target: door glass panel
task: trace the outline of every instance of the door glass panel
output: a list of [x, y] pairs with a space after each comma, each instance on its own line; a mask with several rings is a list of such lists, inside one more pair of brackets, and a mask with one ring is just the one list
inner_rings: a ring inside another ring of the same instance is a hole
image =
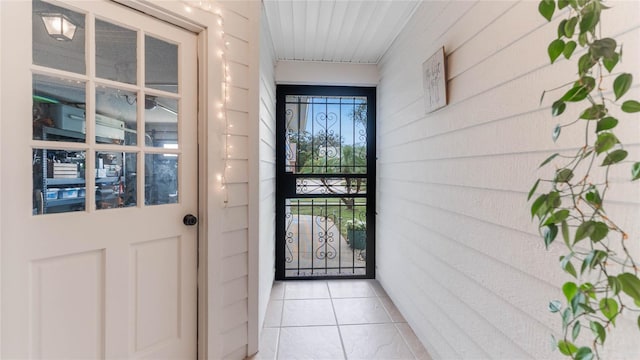
[[79, 81], [34, 74], [32, 83], [33, 89], [33, 139], [38, 139], [52, 141], [84, 142], [86, 126], [85, 117], [85, 83]]
[[367, 229], [366, 212], [366, 198], [326, 198], [286, 199], [285, 222], [285, 276], [290, 277], [311, 276], [352, 275], [366, 275], [366, 233]]
[[96, 19], [95, 25], [96, 29], [96, 74], [98, 77], [130, 84], [137, 84], [137, 32], [112, 24], [108, 22]]
[[33, 179], [33, 215], [78, 211], [85, 211], [85, 151], [73, 151], [57, 149], [34, 149], [32, 153]]
[[85, 57], [85, 15], [37, 0], [33, 1], [32, 20], [33, 63], [39, 65], [66, 71], [83, 74], [86, 72]]
[[179, 201], [178, 194], [178, 172], [179, 156], [176, 154], [167, 153], [165, 154], [145, 154], [145, 205], [156, 205], [176, 203]]
[[96, 87], [96, 125], [95, 134], [97, 143], [109, 143], [125, 145], [137, 145], [137, 140], [136, 132], [137, 126], [137, 95], [133, 92], [102, 86]]
[[[277, 104], [278, 123], [284, 124], [277, 133], [277, 147], [285, 150], [277, 155], [278, 171], [276, 177], [277, 187], [282, 190], [277, 199], [277, 223], [276, 278], [281, 279], [318, 277], [372, 277], [375, 269], [373, 250], [375, 230], [373, 212], [375, 200], [375, 162], [366, 154], [375, 150], [375, 140], [366, 133], [375, 127], [375, 88], [344, 88], [313, 86], [296, 86], [278, 85], [277, 98], [285, 100]], [[371, 249], [367, 258], [367, 248]]]
[[285, 172], [293, 173], [316, 174], [367, 174], [367, 138], [366, 134], [367, 110], [367, 97], [307, 96], [291, 96], [286, 96], [285, 112], [286, 132], [286, 142]]
[[137, 154], [128, 152], [96, 152], [96, 163], [95, 167], [96, 183], [96, 207], [98, 210], [133, 206], [137, 205]]
[[145, 86], [151, 88], [169, 92], [178, 93], [178, 46], [155, 38], [148, 35], [145, 38]]
[[169, 148], [165, 144], [178, 144], [178, 100], [169, 98], [147, 95], [145, 101], [145, 146]]

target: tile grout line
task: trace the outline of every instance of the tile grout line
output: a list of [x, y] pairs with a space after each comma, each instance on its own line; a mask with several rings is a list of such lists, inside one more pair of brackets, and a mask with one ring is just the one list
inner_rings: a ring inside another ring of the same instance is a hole
[[337, 315], [336, 313], [332, 295], [331, 290], [327, 280], [326, 285], [329, 291], [329, 294], [333, 312], [334, 318], [336, 322], [336, 325], [338, 332], [343, 354], [345, 360], [348, 359], [344, 342], [341, 332], [340, 326], [338, 322]]
[[[411, 353], [414, 359], [419, 359], [418, 358], [413, 348], [409, 343], [403, 332], [402, 332], [398, 326], [400, 324], [405, 324], [411, 328], [405, 318], [405, 322], [395, 322], [392, 317], [389, 310], [387, 309], [385, 305], [380, 298], [384, 297], [389, 299], [394, 306], [396, 306], [388, 294], [382, 285], [378, 282], [379, 286], [383, 289], [386, 296], [381, 296], [373, 290], [378, 299], [381, 303], [384, 309], [388, 314], [392, 324], [393, 324], [403, 341]], [[400, 313], [403, 318], [405, 317]], [[398, 310], [400, 310], [396, 308]]]
[[279, 358], [281, 334], [282, 325], [284, 314], [284, 307], [286, 296], [286, 287], [287, 287], [285, 282], [282, 283], [283, 288], [282, 295], [282, 301], [280, 317], [279, 326], [277, 327], [278, 331], [277, 340], [276, 345], [275, 360], [278, 360]]
[[[411, 353], [414, 358], [414, 359], [418, 359], [418, 358], [412, 346], [411, 346], [401, 330], [398, 328], [398, 324], [395, 323], [393, 324], [400, 336], [403, 341]], [[408, 323], [406, 323], [409, 327]]]

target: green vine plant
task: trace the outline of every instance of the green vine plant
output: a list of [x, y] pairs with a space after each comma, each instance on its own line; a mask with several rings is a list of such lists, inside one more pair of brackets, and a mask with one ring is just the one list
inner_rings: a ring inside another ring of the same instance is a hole
[[[553, 300], [549, 304], [549, 310], [560, 315], [562, 322], [562, 338], [552, 338], [555, 347], [563, 354], [577, 360], [601, 359], [607, 337], [623, 314], [632, 316], [640, 326], [640, 281], [638, 277], [638, 262], [628, 248], [629, 236], [606, 211], [606, 197], [611, 184], [610, 173], [618, 167], [631, 165], [630, 182], [640, 178], [640, 163], [627, 160], [628, 153], [614, 132], [620, 120], [612, 115], [640, 112], [640, 102], [624, 98], [632, 84], [632, 74], [613, 72], [622, 57], [622, 47], [615, 39], [601, 36], [601, 15], [608, 7], [600, 0], [542, 0], [538, 7], [540, 14], [550, 22], [556, 10], [562, 10], [563, 19], [559, 24], [556, 38], [549, 44], [547, 50], [552, 64], [562, 56], [568, 60], [577, 57], [577, 79], [551, 91], [565, 90], [564, 94], [551, 105], [552, 117], [560, 117], [569, 106], [577, 108], [578, 116], [557, 125], [553, 131], [553, 141], [557, 140], [563, 128], [573, 126], [584, 132], [584, 143], [574, 154], [555, 153], [542, 162], [541, 167], [555, 165], [554, 178], [537, 180], [528, 194], [528, 201], [538, 194], [530, 207], [532, 217], [538, 220], [539, 231], [547, 248], [557, 239], [563, 239], [567, 252], [559, 258], [560, 267], [573, 278], [561, 287], [566, 301]], [[549, 190], [541, 193], [536, 190], [544, 187]]]

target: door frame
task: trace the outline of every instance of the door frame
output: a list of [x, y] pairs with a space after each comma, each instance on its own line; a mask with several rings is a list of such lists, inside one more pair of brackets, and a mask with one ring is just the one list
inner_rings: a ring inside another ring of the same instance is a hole
[[[375, 279], [376, 250], [376, 220], [376, 165], [377, 161], [376, 154], [376, 98], [377, 88], [373, 86], [338, 86], [316, 85], [291, 85], [279, 84], [276, 88], [276, 221], [276, 242], [275, 246], [276, 256], [276, 271], [275, 276], [276, 280], [317, 280], [330, 279], [334, 280], [345, 279]], [[285, 96], [295, 95], [339, 96], [362, 96], [367, 97], [367, 121], [366, 125], [367, 137], [367, 172], [366, 176], [367, 182], [367, 208], [366, 212], [367, 222], [367, 238], [366, 242], [367, 256], [365, 275], [325, 276], [303, 276], [291, 278], [286, 277], [284, 253], [285, 246], [285, 204], [287, 192], [285, 188], [285, 170], [286, 148], [285, 141], [286, 125], [284, 120], [286, 111]]]
[[[197, 252], [197, 349], [198, 359], [206, 359], [220, 349], [220, 343], [209, 336], [212, 328], [210, 305], [215, 306], [216, 302], [209, 299], [209, 289], [218, 274], [218, 269], [209, 269], [209, 260], [217, 250], [210, 249], [208, 238], [209, 228], [216, 226], [219, 221], [212, 221], [212, 210], [218, 207], [219, 201], [210, 197], [210, 175], [208, 169], [218, 165], [216, 160], [209, 156], [209, 140], [215, 133], [215, 129], [209, 129], [207, 125], [209, 114], [215, 114], [215, 106], [209, 98], [222, 98], [222, 91], [218, 85], [223, 78], [219, 68], [220, 62], [208, 56], [209, 50], [219, 46], [217, 37], [212, 35], [218, 25], [211, 13], [187, 6], [177, 1], [173, 2], [152, 3], [146, 0], [109, 0], [146, 14], [194, 33], [197, 38], [197, 77], [198, 81], [197, 92], [197, 138], [198, 146], [197, 153], [198, 201]], [[5, 240], [0, 230], [0, 283], [5, 279], [2, 270], [2, 251]], [[0, 48], [4, 47], [2, 37], [14, 35], [0, 27]], [[4, 2], [0, 2], [0, 18], [10, 15], [5, 9]], [[0, 58], [0, 84], [2, 84], [3, 67], [9, 62]], [[0, 204], [2, 200], [3, 183], [0, 176]], [[30, 34], [23, 34], [26, 42], [31, 43]], [[0, 138], [7, 135], [2, 132], [2, 120], [0, 120]], [[2, 150], [0, 146], [0, 174], [2, 170]], [[0, 207], [0, 229], [2, 229], [2, 207]], [[2, 351], [2, 337], [0, 332], [0, 354]], [[2, 96], [2, 86], [0, 86], [0, 109]], [[2, 298], [2, 286], [0, 286], [0, 302]], [[0, 325], [4, 319], [0, 312]], [[200, 81], [205, 78], [209, 81]]]

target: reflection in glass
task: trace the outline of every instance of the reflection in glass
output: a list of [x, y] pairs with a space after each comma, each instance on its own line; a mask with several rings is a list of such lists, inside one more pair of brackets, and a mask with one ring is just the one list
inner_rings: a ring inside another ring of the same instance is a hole
[[[85, 59], [85, 15], [37, 0], [33, 1], [32, 16], [32, 26], [33, 60], [34, 64], [71, 72], [83, 74], [86, 72]], [[58, 23], [59, 31], [56, 28], [56, 24], [49, 22], [51, 35], [45, 25], [45, 17], [51, 20], [55, 17], [69, 22], [65, 25], [60, 25], [63, 23]], [[75, 30], [72, 35], [70, 30], [72, 26], [75, 26]]]
[[85, 83], [79, 81], [34, 74], [32, 82], [33, 92], [33, 139], [39, 140], [77, 142], [84, 142], [86, 129], [85, 112]]
[[33, 199], [33, 215], [78, 211], [85, 211], [85, 151], [71, 151], [56, 149], [34, 149], [32, 153]]
[[95, 132], [96, 138], [96, 142], [126, 145], [137, 145], [136, 131], [137, 125], [137, 97], [136, 93], [124, 90], [116, 89], [103, 86], [96, 87], [96, 127]]
[[96, 29], [96, 38], [95, 42], [96, 50], [96, 74], [98, 77], [130, 84], [137, 84], [137, 32], [112, 24], [108, 22], [96, 19], [95, 25]]
[[135, 206], [137, 203], [137, 154], [126, 152], [96, 152], [95, 177], [96, 175], [96, 206], [97, 210], [124, 207]]
[[145, 154], [145, 205], [155, 205], [175, 203], [179, 202], [178, 193], [178, 172], [179, 156], [176, 154]]
[[162, 147], [166, 148], [165, 144], [178, 144], [178, 101], [175, 99], [147, 95], [145, 102], [145, 146]]
[[146, 87], [165, 91], [169, 92], [178, 93], [178, 46], [155, 38], [147, 35], [145, 38], [145, 83]]

